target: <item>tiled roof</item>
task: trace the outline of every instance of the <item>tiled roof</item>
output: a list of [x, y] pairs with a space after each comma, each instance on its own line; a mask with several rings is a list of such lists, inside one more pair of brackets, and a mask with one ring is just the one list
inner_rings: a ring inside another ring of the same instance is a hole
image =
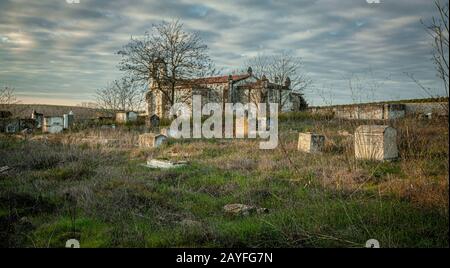
[[[248, 83], [244, 85], [239, 86], [238, 88], [246, 88], [261, 87], [264, 82], [263, 80], [257, 80], [256, 82]], [[280, 89], [289, 90], [289, 87], [285, 86], [286, 85], [277, 84], [270, 82], [268, 82], [267, 85], [268, 88], [275, 89]]]
[[[227, 75], [223, 76], [209, 77], [195, 79], [191, 80], [192, 82], [196, 83], [207, 84], [224, 83], [228, 83], [229, 79], [229, 76]], [[250, 75], [248, 74], [244, 74], [240, 75], [232, 75], [231, 77], [233, 81], [237, 81], [250, 77]]]
[[[188, 80], [185, 80], [179, 83], [178, 86], [201, 85], [213, 84], [228, 83], [230, 78], [229, 74], [224, 76], [207, 77]], [[240, 88], [246, 88], [257, 87], [261, 86], [264, 81], [260, 79], [258, 79], [254, 82], [253, 82], [240, 86]], [[238, 75], [231, 75], [232, 82], [236, 82], [250, 77], [252, 75], [248, 74], [242, 74]], [[270, 88], [277, 89], [288, 89], [290, 88], [284, 85], [268, 82], [267, 86]]]

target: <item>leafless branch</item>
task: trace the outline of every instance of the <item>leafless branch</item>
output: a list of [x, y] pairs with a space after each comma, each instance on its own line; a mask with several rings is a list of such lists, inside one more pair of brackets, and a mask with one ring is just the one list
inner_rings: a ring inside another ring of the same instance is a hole
[[123, 57], [120, 63], [120, 69], [129, 73], [135, 80], [145, 84], [150, 84], [160, 91], [170, 105], [173, 105], [177, 100], [175, 89], [181, 84], [185, 85], [189, 81], [204, 74], [216, 72], [210, 59], [207, 54], [207, 47], [202, 41], [198, 33], [194, 33], [188, 32], [183, 29], [183, 24], [177, 20], [170, 22], [161, 22], [160, 24], [154, 25], [151, 31], [146, 33], [143, 38], [139, 39], [131, 38], [130, 42], [124, 46], [122, 50], [117, 53]]
[[97, 90], [96, 94], [97, 104], [101, 109], [113, 112], [118, 110], [129, 111], [137, 111], [143, 107], [144, 96], [143, 87], [130, 78], [125, 77], [121, 79], [113, 81], [106, 87], [102, 89]]
[[[311, 79], [307, 76], [303, 70], [304, 68], [303, 60], [299, 57], [297, 57], [286, 51], [273, 55], [265, 55], [261, 54], [248, 59], [244, 64], [251, 67], [254, 75], [260, 79], [264, 74], [270, 82], [278, 84], [283, 84], [289, 76], [290, 81], [290, 85], [292, 92], [302, 94], [312, 83]], [[280, 89], [278, 98], [280, 101], [279, 106], [280, 111], [288, 101], [288, 96], [283, 96]]]
[[[427, 32], [432, 39], [432, 49], [433, 47], [432, 55], [432, 59], [435, 66], [436, 72], [438, 77], [442, 80], [443, 84], [443, 92], [447, 98], [449, 95], [449, 6], [448, 1], [443, 1], [437, 0], [434, 2], [437, 15], [433, 16], [430, 22], [425, 22], [421, 20], [421, 22], [425, 27]], [[416, 80], [410, 75], [408, 76], [423, 89], [425, 88], [420, 82]], [[426, 91], [427, 95], [431, 93], [431, 91]], [[437, 97], [436, 95], [431, 97]]]
[[0, 105], [6, 105], [15, 104], [18, 102], [14, 92], [15, 91], [14, 88], [7, 86], [3, 86], [5, 87], [0, 88]]

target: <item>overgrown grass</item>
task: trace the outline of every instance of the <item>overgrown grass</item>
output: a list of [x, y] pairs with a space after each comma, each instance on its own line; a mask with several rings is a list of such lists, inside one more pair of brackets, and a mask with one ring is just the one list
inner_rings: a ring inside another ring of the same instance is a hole
[[[367, 239], [374, 238], [380, 241], [382, 247], [448, 247], [448, 123], [435, 120], [419, 121], [411, 119], [390, 122], [398, 131], [400, 160], [391, 162], [356, 161], [353, 156], [353, 141], [351, 135], [358, 124], [371, 122], [337, 120], [326, 117], [315, 118], [301, 114], [282, 116], [280, 126], [280, 144], [277, 149], [268, 151], [259, 150], [257, 140], [170, 140], [168, 144], [156, 149], [139, 149], [134, 142], [141, 130], [128, 126], [114, 130], [90, 129], [62, 134], [28, 138], [5, 136], [0, 137], [0, 166], [9, 165], [12, 169], [0, 175], [0, 247], [64, 247], [66, 239], [77, 238], [83, 247], [362, 247]], [[325, 151], [314, 156], [296, 151], [298, 131], [312, 131], [324, 134], [327, 140]], [[223, 206], [231, 203], [240, 203], [267, 208], [270, 213], [245, 216], [229, 216], [222, 211]], [[170, 170], [149, 169], [140, 165], [148, 156], [174, 160], [188, 160], [187, 166]], [[121, 141], [107, 146], [87, 144], [81, 140], [87, 136], [100, 139], [112, 139]]]

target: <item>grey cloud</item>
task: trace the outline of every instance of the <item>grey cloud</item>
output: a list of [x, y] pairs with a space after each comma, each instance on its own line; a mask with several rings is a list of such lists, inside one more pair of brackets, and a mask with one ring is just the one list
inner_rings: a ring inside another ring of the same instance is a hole
[[323, 104], [322, 94], [329, 89], [335, 103], [346, 103], [354, 101], [348, 88], [348, 78], [355, 74], [365, 77], [373, 70], [371, 79], [378, 80], [382, 84], [371, 97], [377, 99], [387, 96], [391, 98], [405, 98], [422, 97], [420, 92], [404, 73], [414, 73], [428, 85], [434, 87], [439, 86], [430, 58], [430, 48], [427, 37], [419, 20], [431, 17], [433, 10], [432, 2], [419, 0], [384, 1], [380, 4], [369, 5], [365, 0], [334, 1], [330, 0], [289, 0], [209, 1], [191, 0], [147, 1], [143, 0], [129, 1], [81, 0], [80, 4], [67, 4], [65, 0], [31, 1], [19, 0], [15, 1], [1, 0], [0, 5], [0, 83], [14, 84], [21, 96], [65, 97], [75, 99], [91, 99], [95, 89], [105, 86], [109, 80], [118, 78], [121, 74], [116, 67], [120, 58], [114, 53], [129, 40], [130, 36], [141, 35], [162, 20], [180, 19], [189, 31], [198, 31], [210, 49], [210, 55], [219, 67], [229, 71], [239, 69], [247, 56], [259, 53], [269, 54], [288, 50], [304, 59], [305, 70], [313, 79], [314, 87], [304, 93], [312, 104]]

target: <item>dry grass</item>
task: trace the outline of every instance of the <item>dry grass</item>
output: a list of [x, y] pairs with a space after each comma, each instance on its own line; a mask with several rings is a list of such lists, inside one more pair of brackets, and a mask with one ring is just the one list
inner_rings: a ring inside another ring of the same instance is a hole
[[[259, 140], [169, 140], [168, 144], [156, 149], [142, 149], [137, 147], [137, 137], [142, 130], [122, 126], [114, 130], [88, 129], [56, 135], [45, 135], [23, 139], [1, 136], [0, 141], [0, 166], [7, 165], [13, 167], [12, 171], [0, 175], [1, 219], [8, 230], [12, 226], [18, 230], [25, 226], [20, 218], [27, 217], [34, 228], [13, 232], [6, 232], [9, 246], [61, 246], [67, 237], [74, 236], [81, 238], [83, 246], [254, 246], [299, 247], [362, 246], [367, 239], [375, 237], [385, 245], [394, 247], [411, 246], [437, 247], [447, 246], [449, 185], [448, 170], [448, 124], [438, 121], [418, 121], [409, 118], [391, 123], [398, 131], [398, 141], [401, 158], [393, 162], [355, 161], [353, 154], [353, 140], [351, 134], [360, 123], [374, 123], [317, 118], [288, 118], [280, 124], [279, 146], [274, 150], [259, 150]], [[327, 136], [323, 153], [311, 155], [297, 151], [298, 132], [309, 130]], [[228, 203], [242, 203], [269, 208], [270, 214], [245, 218], [230, 218], [223, 215], [222, 206]], [[149, 170], [140, 166], [148, 156], [152, 157], [190, 161], [188, 167], [172, 170]], [[86, 142], [85, 138], [115, 140], [107, 146]], [[34, 212], [29, 207], [43, 208]], [[31, 238], [22, 240], [23, 234]]]

